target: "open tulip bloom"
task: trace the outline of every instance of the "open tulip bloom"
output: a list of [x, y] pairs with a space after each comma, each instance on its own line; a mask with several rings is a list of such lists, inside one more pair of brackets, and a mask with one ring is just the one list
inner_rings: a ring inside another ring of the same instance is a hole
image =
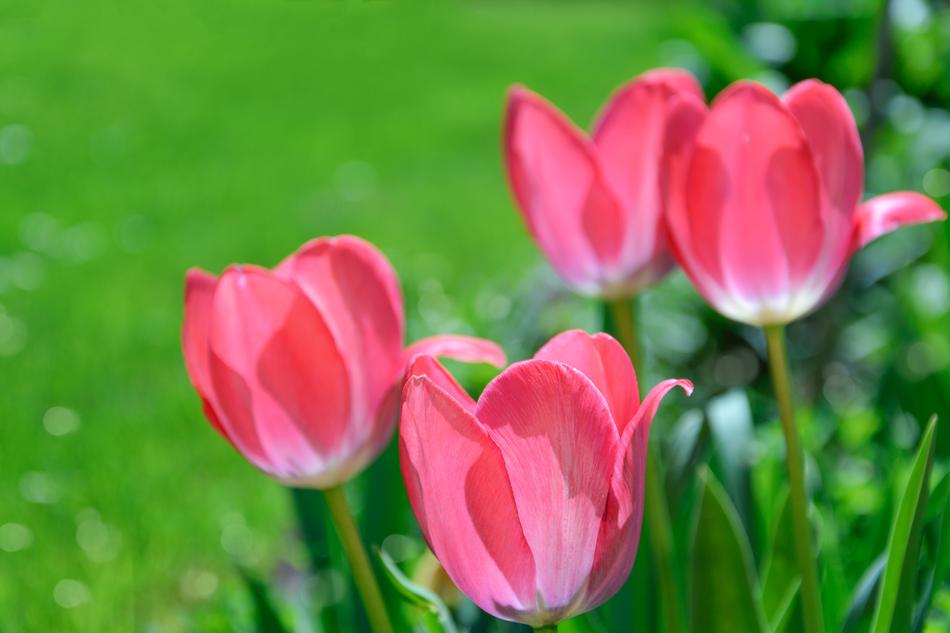
[[837, 289], [853, 252], [874, 239], [904, 225], [942, 219], [945, 215], [938, 205], [925, 196], [911, 192], [888, 193], [863, 202], [863, 151], [853, 116], [844, 98], [831, 86], [813, 79], [797, 83], [780, 98], [761, 85], [746, 81], [737, 82], [720, 94], [708, 109], [700, 97], [681, 92], [669, 116], [666, 131], [666, 169], [667, 219], [677, 260], [703, 297], [719, 312], [732, 319], [754, 325], [787, 324], [817, 308]]
[[508, 177], [518, 207], [533, 237], [560, 276], [578, 292], [609, 298], [627, 297], [663, 277], [673, 266], [664, 226], [661, 175], [664, 129], [676, 96], [689, 95], [701, 101], [702, 89], [688, 72], [677, 70], [653, 70], [618, 89], [597, 118], [590, 137], [573, 125], [564, 115], [542, 97], [522, 87], [513, 87], [509, 93], [504, 135], [504, 148]]
[[476, 403], [436, 359], [422, 354], [413, 360], [404, 388], [400, 432], [401, 465], [409, 499], [426, 540], [456, 585], [483, 609], [496, 616], [538, 627], [555, 623], [598, 606], [618, 590], [629, 574], [636, 554], [643, 509], [645, 459], [650, 425], [662, 397], [677, 384], [691, 393], [692, 385], [686, 380], [666, 380], [655, 387], [641, 404], [634, 369], [624, 349], [610, 335], [568, 331], [553, 338], [531, 360], [513, 364], [493, 380]]
[[398, 279], [385, 257], [369, 243], [351, 236], [311, 240], [272, 271], [242, 264], [230, 267], [218, 278], [197, 268], [187, 272], [183, 345], [187, 368], [210, 424], [256, 467], [288, 485], [326, 489], [341, 484], [362, 470], [387, 444], [396, 423], [402, 377], [408, 360], [419, 353], [442, 355], [469, 362], [486, 361], [502, 367], [506, 359], [500, 348], [489, 341], [461, 336], [436, 336], [404, 348], [404, 313]]
[[690, 95], [679, 95], [669, 114], [665, 136], [664, 183], [669, 231], [676, 258], [701, 294], [716, 310], [733, 320], [764, 327], [770, 368], [786, 449], [786, 461], [797, 566], [801, 577], [800, 601], [805, 633], [821, 633], [824, 629], [820, 589], [808, 513], [804, 458], [796, 425], [783, 326], [820, 307], [839, 286], [852, 254], [870, 241], [901, 226], [945, 218], [940, 207], [925, 196], [910, 192], [888, 193], [863, 202], [863, 152], [854, 119], [843, 97], [832, 87], [815, 79], [798, 83], [779, 98], [762, 85], [746, 81], [737, 82], [721, 93], [708, 109], [700, 98]]

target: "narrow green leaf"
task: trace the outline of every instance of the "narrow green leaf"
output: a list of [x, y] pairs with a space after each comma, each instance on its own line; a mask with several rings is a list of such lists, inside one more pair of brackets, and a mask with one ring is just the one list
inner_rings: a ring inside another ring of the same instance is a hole
[[266, 586], [262, 581], [254, 576], [247, 569], [237, 568], [251, 597], [254, 609], [256, 633], [289, 633], [288, 629], [283, 625], [273, 604]]
[[[835, 513], [831, 508], [817, 508], [820, 561], [820, 586], [826, 631], [841, 631], [851, 589], [850, 583], [847, 577], [841, 551], [842, 547], [835, 529]], [[851, 549], [849, 543], [845, 545], [850, 555]]]
[[731, 633], [738, 631], [753, 633], [764, 633], [767, 629], [749, 544], [736, 511], [724, 490], [706, 468], [700, 471], [701, 491], [695, 512], [696, 520], [691, 547], [689, 601], [692, 630], [707, 633]]
[[790, 506], [787, 491], [783, 495], [775, 526], [775, 533], [772, 539], [771, 546], [762, 576], [762, 603], [771, 630], [775, 633], [781, 633], [787, 625], [800, 584], [800, 578], [795, 560], [794, 539]]
[[711, 399], [706, 408], [708, 421], [715, 450], [716, 472], [720, 474], [723, 484], [733, 501], [746, 529], [752, 530], [751, 503], [751, 484], [749, 474], [749, 456], [752, 452], [753, 438], [752, 414], [747, 394], [742, 389], [735, 389]]
[[921, 534], [927, 505], [929, 475], [932, 466], [936, 419], [934, 415], [928, 423], [893, 523], [887, 549], [887, 559], [871, 629], [872, 633], [884, 633], [888, 632], [903, 633], [910, 630], [913, 616]]
[[929, 572], [923, 597], [918, 605], [913, 631], [918, 632], [923, 630], [925, 621], [937, 588], [941, 586], [950, 571], [950, 473], [947, 473], [934, 489], [928, 502], [927, 523], [933, 521], [934, 545], [933, 561]]
[[[289, 491], [300, 531], [301, 540], [307, 552], [311, 573], [315, 575], [324, 574], [335, 568], [331, 554], [331, 547], [329, 543], [327, 520], [322, 492], [314, 489], [304, 489], [290, 487]], [[343, 616], [341, 606], [332, 604], [319, 609], [319, 619], [323, 631], [335, 631], [343, 628]]]
[[871, 564], [861, 576], [851, 598], [842, 628], [842, 633], [849, 633], [858, 629], [859, 624], [869, 611], [886, 565], [886, 556], [883, 552]]
[[381, 562], [386, 575], [393, 586], [406, 602], [421, 608], [426, 612], [435, 616], [439, 627], [443, 633], [457, 633], [457, 629], [448, 608], [437, 594], [411, 581], [399, 568], [386, 551], [380, 548], [376, 548], [376, 552]]
[[770, 630], [774, 633], [784, 633], [790, 625], [796, 612], [794, 608], [796, 604], [800, 589], [800, 579], [796, 579], [787, 589], [786, 594], [776, 606], [776, 611], [769, 622]]

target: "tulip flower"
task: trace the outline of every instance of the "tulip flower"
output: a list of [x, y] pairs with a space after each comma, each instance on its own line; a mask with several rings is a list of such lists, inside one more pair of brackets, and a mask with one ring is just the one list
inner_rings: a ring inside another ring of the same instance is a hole
[[219, 278], [201, 270], [191, 269], [186, 276], [185, 315], [182, 338], [187, 369], [211, 425], [256, 467], [287, 485], [326, 489], [342, 483], [361, 471], [386, 445], [395, 426], [402, 377], [409, 358], [419, 353], [448, 356], [465, 361], [485, 361], [502, 366], [505, 354], [492, 342], [461, 336], [436, 336], [404, 348], [404, 314], [398, 279], [384, 256], [370, 244], [352, 235], [312, 240], [271, 271], [251, 265], [230, 266]]
[[910, 192], [889, 193], [863, 202], [863, 152], [855, 121], [843, 97], [832, 87], [814, 79], [797, 83], [780, 99], [763, 86], [747, 81], [737, 82], [720, 94], [709, 109], [693, 95], [680, 95], [667, 125], [667, 218], [676, 258], [700, 293], [717, 311], [734, 320], [755, 325], [777, 325], [793, 321], [821, 306], [838, 287], [852, 254], [870, 241], [903, 225], [943, 219], [945, 214], [937, 204], [925, 196]]
[[671, 110], [665, 136], [665, 192], [668, 224], [676, 258], [703, 297], [719, 312], [734, 320], [764, 327], [769, 363], [785, 444], [796, 560], [801, 579], [801, 606], [805, 633], [823, 633], [824, 627], [820, 588], [809, 520], [803, 453], [796, 426], [783, 326], [820, 307], [838, 287], [852, 254], [872, 240], [903, 225], [944, 219], [943, 210], [927, 197], [911, 192], [890, 193], [861, 202], [863, 190], [863, 152], [854, 119], [843, 97], [832, 87], [814, 79], [797, 83], [780, 99], [764, 87], [750, 82], [737, 82], [719, 95], [708, 110], [701, 100], [682, 94]]
[[662, 278], [673, 265], [665, 233], [660, 175], [661, 159], [664, 146], [663, 132], [675, 97], [686, 94], [702, 100], [702, 90], [690, 74], [677, 70], [656, 70], [644, 74], [617, 90], [596, 120], [590, 137], [573, 125], [562, 113], [540, 96], [522, 87], [513, 87], [509, 93], [504, 136], [504, 149], [511, 190], [530, 232], [559, 275], [578, 292], [608, 298], [627, 297]]
[[554, 337], [533, 359], [514, 364], [495, 377], [476, 403], [438, 362], [426, 354], [415, 357], [403, 391], [400, 443], [401, 465], [409, 499], [427, 543], [458, 587], [483, 609], [498, 617], [542, 628], [594, 608], [616, 592], [628, 576], [636, 554], [643, 509], [644, 467], [649, 429], [661, 399], [675, 385], [691, 392], [692, 386], [687, 380], [666, 380], [655, 387], [641, 404], [634, 369], [622, 347], [608, 335], [569, 331]]
[[234, 265], [218, 277], [194, 268], [187, 273], [182, 341], [187, 369], [211, 425], [257, 468], [289, 486], [321, 488], [375, 633], [393, 633], [382, 597], [341, 487], [378, 455], [389, 440], [396, 421], [401, 384], [408, 361], [420, 354], [443, 355], [469, 362], [485, 361], [501, 366], [506, 360], [500, 348], [491, 342], [463, 336], [436, 336], [404, 348], [404, 313], [398, 279], [385, 257], [369, 243], [351, 236], [313, 239], [271, 271], [257, 266]]

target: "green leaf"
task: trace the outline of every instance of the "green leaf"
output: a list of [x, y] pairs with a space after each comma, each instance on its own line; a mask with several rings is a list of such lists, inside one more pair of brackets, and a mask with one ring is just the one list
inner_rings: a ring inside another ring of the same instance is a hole
[[858, 625], [868, 612], [873, 601], [873, 597], [881, 579], [886, 563], [886, 555], [882, 553], [871, 564], [861, 576], [851, 598], [842, 628], [843, 633], [848, 633], [858, 629]]
[[704, 468], [700, 473], [701, 491], [697, 504], [691, 552], [690, 569], [689, 605], [692, 630], [708, 633], [731, 633], [736, 631], [764, 633], [767, 629], [749, 544], [736, 511], [725, 492], [709, 471]]
[[272, 602], [267, 588], [263, 582], [254, 576], [247, 569], [237, 568], [251, 597], [254, 609], [255, 619], [255, 633], [289, 633], [280, 620], [278, 613]]
[[751, 485], [749, 475], [749, 456], [752, 452], [753, 440], [753, 426], [751, 409], [747, 395], [742, 389], [733, 389], [726, 393], [711, 399], [707, 406], [707, 418], [715, 449], [716, 464], [721, 467], [715, 470], [722, 478], [722, 483], [728, 491], [745, 526], [752, 531], [751, 505]]
[[927, 524], [934, 523], [932, 530], [934, 537], [933, 545], [934, 551], [932, 564], [928, 576], [924, 594], [917, 609], [914, 626], [914, 631], [922, 631], [936, 590], [940, 587], [950, 571], [950, 473], [947, 473], [932, 492], [928, 503]]
[[929, 490], [928, 485], [933, 458], [936, 416], [932, 416], [928, 423], [893, 523], [887, 549], [887, 559], [871, 629], [873, 633], [897, 632], [902, 633], [911, 629], [914, 606], [920, 543]]
[[435, 617], [438, 625], [443, 633], [457, 633], [457, 629], [448, 608], [438, 595], [426, 588], [412, 582], [399, 568], [386, 551], [380, 548], [376, 548], [376, 552], [381, 562], [386, 575], [392, 585], [406, 602], [421, 608], [427, 613]]
[[591, 616], [585, 614], [559, 623], [558, 630], [559, 633], [602, 633], [603, 627], [596, 624], [591, 618]]
[[780, 633], [785, 630], [791, 617], [795, 601], [800, 585], [800, 578], [795, 560], [794, 539], [790, 506], [788, 494], [786, 491], [782, 496], [776, 527], [768, 557], [764, 567], [762, 587], [762, 604], [772, 633]]
[[[307, 552], [311, 572], [315, 575], [324, 573], [335, 568], [328, 539], [329, 529], [322, 492], [314, 489], [291, 488], [289, 489], [300, 532], [301, 540]], [[344, 615], [339, 605], [331, 604], [319, 610], [319, 619], [323, 631], [335, 631], [343, 628]]]

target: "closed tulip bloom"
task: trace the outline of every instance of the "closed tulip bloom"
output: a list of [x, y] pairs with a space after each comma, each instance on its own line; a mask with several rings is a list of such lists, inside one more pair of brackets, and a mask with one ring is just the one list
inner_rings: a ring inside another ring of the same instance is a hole
[[685, 93], [701, 100], [702, 90], [690, 74], [677, 70], [657, 70], [646, 73], [617, 90], [598, 117], [589, 136], [572, 124], [564, 115], [542, 97], [520, 86], [510, 89], [504, 135], [504, 148], [509, 181], [517, 204], [534, 239], [560, 276], [578, 292], [609, 298], [627, 297], [659, 280], [673, 265], [665, 233], [660, 183], [661, 158], [664, 145], [663, 133], [674, 97]]
[[536, 626], [552, 624], [597, 607], [616, 592], [628, 576], [635, 557], [641, 525], [648, 432], [661, 398], [674, 386], [693, 389], [687, 380], [667, 380], [657, 385], [641, 404], [634, 370], [623, 348], [608, 335], [569, 331], [553, 338], [533, 359], [511, 365], [487, 386], [477, 402], [470, 398], [439, 362], [426, 355], [414, 359], [404, 388], [400, 432], [401, 465], [409, 499], [427, 543], [458, 587], [483, 609], [496, 616]]
[[718, 96], [708, 110], [700, 99], [681, 95], [667, 125], [667, 218], [676, 258], [703, 297], [718, 311], [735, 320], [754, 325], [786, 324], [818, 308], [837, 289], [852, 255], [871, 240], [904, 225], [944, 219], [942, 208], [925, 196], [910, 192], [888, 193], [863, 202], [863, 152], [855, 121], [843, 97], [831, 86], [813, 79], [794, 85], [781, 99], [757, 83], [738, 81]]
[[404, 348], [404, 314], [397, 276], [383, 255], [368, 243], [352, 236], [314, 239], [272, 270], [248, 265], [232, 265], [219, 278], [195, 268], [186, 275], [183, 347], [187, 369], [211, 425], [257, 468], [286, 484], [325, 489], [344, 482], [362, 470], [385, 446], [395, 426], [402, 378], [408, 362], [417, 353], [444, 355], [466, 361], [486, 361], [502, 366], [505, 354], [489, 341], [458, 336], [433, 337]]

